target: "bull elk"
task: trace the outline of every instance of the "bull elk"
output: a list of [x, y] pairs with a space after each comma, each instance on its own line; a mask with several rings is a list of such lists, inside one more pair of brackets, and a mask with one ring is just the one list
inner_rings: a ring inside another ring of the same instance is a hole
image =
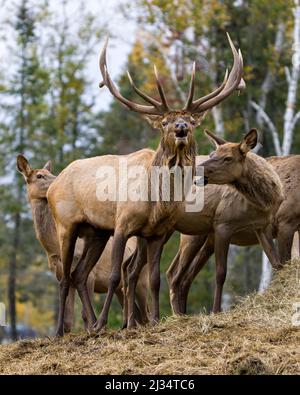
[[[162, 133], [160, 143], [156, 151], [145, 149], [126, 156], [114, 156], [110, 155], [75, 161], [68, 166], [56, 179], [50, 187], [47, 195], [57, 228], [63, 266], [63, 274], [60, 286], [60, 311], [57, 335], [63, 335], [63, 319], [66, 299], [70, 284], [70, 271], [76, 240], [86, 222], [98, 229], [99, 238], [96, 242], [86, 240], [86, 253], [90, 257], [76, 267], [72, 277], [88, 316], [90, 324], [95, 324], [94, 314], [85, 285], [89, 273], [98, 259], [110, 235], [114, 232], [114, 239], [112, 251], [112, 269], [109, 288], [100, 317], [94, 326], [95, 330], [101, 330], [106, 324], [113, 295], [119, 284], [121, 277], [121, 266], [126, 242], [131, 236], [136, 235], [146, 239], [152, 299], [151, 322], [157, 322], [159, 318], [159, 299], [160, 277], [159, 262], [162, 249], [161, 240], [173, 227], [176, 221], [176, 213], [182, 202], [173, 201], [167, 202], [158, 201], [152, 202], [151, 197], [146, 201], [105, 201], [97, 189], [96, 179], [100, 168], [109, 167], [114, 169], [116, 185], [120, 185], [119, 160], [126, 160], [127, 166], [142, 166], [147, 172], [146, 178], [149, 179], [153, 166], [179, 167], [190, 166], [194, 169], [195, 164], [196, 146], [193, 129], [201, 123], [207, 111], [229, 96], [243, 85], [242, 79], [243, 63], [241, 52], [236, 50], [229, 36], [228, 37], [234, 60], [230, 74], [226, 72], [224, 80], [220, 87], [202, 98], [194, 99], [195, 77], [195, 63], [193, 68], [187, 102], [182, 110], [174, 110], [170, 108], [156, 68], [154, 69], [160, 101], [151, 97], [136, 87], [129, 73], [128, 76], [133, 89], [148, 105], [142, 105], [129, 100], [122, 95], [113, 82], [108, 72], [106, 60], [106, 52], [108, 41], [106, 41], [100, 57], [99, 65], [103, 80], [100, 86], [106, 86], [114, 97], [130, 110], [144, 115], [151, 125]], [[144, 175], [140, 175], [139, 184], [144, 185]]]
[[[300, 155], [291, 155], [283, 157], [270, 157], [265, 159], [274, 169], [278, 175], [282, 183], [284, 190], [284, 199], [279, 208], [273, 216], [270, 224], [273, 238], [277, 238], [279, 257], [282, 265], [287, 261], [291, 259], [291, 252], [294, 233], [300, 230], [300, 205], [298, 204], [300, 169]], [[185, 314], [188, 293], [191, 285], [195, 277], [205, 264], [210, 256], [214, 253], [214, 248], [213, 243], [208, 244], [204, 247], [207, 237], [212, 237], [212, 235], [202, 235], [195, 236], [183, 235], [181, 237], [179, 250], [168, 272], [168, 280], [170, 288], [171, 303], [174, 312], [178, 314]], [[236, 195], [232, 193], [232, 190], [226, 186], [222, 187], [210, 185], [206, 189], [210, 188], [215, 191], [214, 195], [216, 199], [215, 206], [221, 205], [221, 199], [226, 196], [228, 208], [234, 207], [235, 215], [240, 217], [241, 230], [233, 235], [231, 239], [231, 243], [241, 246], [250, 246], [259, 243], [255, 234], [249, 225], [249, 219], [248, 215], [244, 215], [243, 205], [246, 204], [242, 198], [236, 199]], [[256, 215], [261, 215], [259, 210]]]
[[[18, 155], [17, 160], [17, 168], [25, 178], [27, 189], [27, 195], [31, 208], [36, 236], [46, 253], [50, 270], [54, 273], [59, 282], [62, 276], [62, 266], [58, 241], [55, 225], [52, 214], [50, 210], [46, 196], [48, 189], [56, 177], [52, 173], [52, 164], [49, 160], [42, 169], [32, 169], [27, 159], [22, 155]], [[101, 294], [107, 292], [111, 267], [111, 262], [110, 258], [112, 245], [112, 240], [110, 239], [107, 244], [100, 259], [98, 261], [88, 277], [88, 292], [91, 300], [94, 292]], [[142, 274], [139, 282], [136, 296], [138, 307], [137, 311], [140, 315], [139, 319], [141, 323], [147, 322], [147, 304], [148, 274], [146, 269]], [[74, 317], [75, 288], [71, 287], [67, 298], [65, 315], [64, 320], [64, 330], [70, 333]], [[74, 269], [82, 256], [84, 244], [84, 240], [78, 239], [76, 243], [74, 254], [74, 261], [72, 267]], [[132, 238], [127, 243], [124, 255], [125, 260], [129, 259], [136, 247], [136, 239]], [[116, 291], [117, 297], [122, 307], [124, 297], [122, 289], [119, 285]], [[87, 320], [84, 309], [81, 313], [86, 326]]]

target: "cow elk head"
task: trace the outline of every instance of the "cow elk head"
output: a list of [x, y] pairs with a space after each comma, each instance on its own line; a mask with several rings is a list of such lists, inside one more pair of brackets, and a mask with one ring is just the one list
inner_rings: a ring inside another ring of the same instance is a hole
[[52, 183], [56, 177], [51, 173], [52, 169], [52, 164], [49, 160], [42, 169], [32, 169], [27, 159], [22, 155], [18, 155], [17, 160], [17, 169], [24, 177], [27, 185], [27, 189], [29, 200], [46, 198], [47, 192], [49, 187]]
[[209, 131], [205, 130], [206, 135], [216, 148], [216, 150], [210, 154], [210, 159], [209, 159], [200, 165], [204, 167], [204, 184], [228, 184], [233, 183], [242, 177], [244, 163], [248, 152], [256, 146], [258, 139], [258, 133], [256, 129], [251, 129], [239, 143], [228, 142]]

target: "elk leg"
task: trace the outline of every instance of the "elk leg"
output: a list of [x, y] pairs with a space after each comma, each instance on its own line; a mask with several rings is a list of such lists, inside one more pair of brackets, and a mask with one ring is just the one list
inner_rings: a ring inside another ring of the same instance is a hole
[[128, 291], [128, 279], [129, 273], [128, 269], [133, 263], [137, 256], [138, 249], [136, 248], [133, 254], [123, 262], [122, 267], [123, 288], [123, 293], [122, 291], [123, 299], [123, 304], [122, 302], [123, 310], [123, 322], [122, 329], [128, 328], [127, 327], [128, 307], [128, 299], [126, 295], [127, 295]]
[[60, 292], [59, 311], [57, 328], [56, 332], [56, 336], [60, 337], [64, 335], [64, 320], [66, 301], [69, 292], [70, 282], [70, 274], [71, 268], [77, 236], [77, 231], [76, 233], [74, 227], [67, 230], [58, 228], [58, 232], [61, 250], [61, 260], [63, 265], [63, 269], [62, 278], [60, 282]]
[[190, 266], [185, 274], [182, 278], [180, 286], [180, 295], [181, 299], [180, 304], [181, 314], [186, 314], [187, 310], [187, 301], [188, 295], [191, 285], [195, 278], [202, 269], [214, 252], [214, 236], [208, 237], [204, 244], [192, 262]]
[[160, 280], [160, 260], [165, 240], [163, 237], [159, 239], [148, 239], [147, 246], [147, 260], [149, 267], [149, 278], [152, 300], [151, 312], [151, 316], [150, 321], [152, 325], [158, 323], [160, 315], [159, 310], [159, 302]]
[[95, 331], [100, 331], [107, 323], [109, 310], [112, 300], [114, 294], [116, 290], [119, 285], [121, 278], [121, 268], [125, 249], [127, 240], [127, 237], [121, 232], [116, 232], [114, 237], [112, 251], [112, 265], [110, 278], [108, 291], [106, 297], [102, 311], [99, 318], [94, 326]]
[[287, 225], [285, 226], [279, 226], [277, 238], [278, 244], [278, 249], [279, 253], [280, 261], [282, 265], [284, 264], [291, 259], [291, 252], [293, 243], [294, 233], [295, 231], [291, 226]]
[[166, 274], [169, 286], [169, 290], [171, 306], [174, 314], [182, 314], [181, 300], [180, 295], [180, 284], [185, 273], [188, 270], [189, 266], [195, 257], [197, 253], [203, 244], [205, 240], [206, 236], [198, 236], [192, 238], [190, 243], [182, 245], [170, 266]]
[[137, 304], [139, 308], [141, 319], [141, 324], [144, 325], [148, 323], [149, 321], [148, 312], [149, 314], [148, 307], [148, 287], [144, 287], [146, 285], [137, 283], [136, 292], [136, 298]]
[[66, 333], [70, 333], [74, 322], [74, 314], [75, 294], [76, 290], [75, 288], [71, 286], [66, 300], [65, 312], [64, 319], [64, 332]]
[[128, 287], [126, 297], [128, 307], [127, 324], [128, 328], [133, 328], [136, 324], [134, 312], [135, 298], [135, 293], [136, 287], [139, 277], [141, 271], [147, 262], [147, 253], [146, 244], [144, 240], [138, 237], [137, 253], [132, 261], [128, 267]]
[[89, 291], [87, 285], [88, 276], [101, 256], [104, 249], [110, 236], [109, 234], [101, 234], [101, 236], [95, 236], [91, 238], [85, 239], [85, 243], [84, 250], [83, 256], [85, 256], [85, 259], [81, 259], [76, 268], [72, 274], [73, 283], [76, 288], [82, 302], [83, 306], [89, 326], [91, 327], [96, 323], [96, 318], [91, 302], [89, 295]]
[[282, 267], [279, 257], [274, 244], [271, 232], [267, 229], [263, 230], [258, 230], [255, 232], [258, 239], [261, 245], [271, 264], [273, 268], [278, 269]]
[[[94, 295], [95, 283], [95, 276], [93, 272], [91, 271], [88, 277], [87, 282], [87, 290], [89, 299], [92, 305]], [[81, 313], [84, 324], [84, 327], [87, 331], [89, 327], [89, 325], [88, 315], [84, 307], [82, 307], [82, 311]]]
[[215, 250], [216, 272], [216, 282], [214, 299], [213, 308], [213, 313], [217, 313], [221, 311], [221, 305], [223, 286], [226, 278], [227, 270], [227, 259], [230, 241], [231, 234], [224, 229], [219, 229], [221, 230], [216, 230], [215, 235]]

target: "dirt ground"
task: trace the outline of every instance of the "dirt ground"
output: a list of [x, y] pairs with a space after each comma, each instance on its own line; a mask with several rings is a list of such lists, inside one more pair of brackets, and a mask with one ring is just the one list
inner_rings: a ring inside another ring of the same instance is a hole
[[261, 374], [300, 374], [300, 318], [295, 315], [295, 303], [300, 303], [300, 262], [295, 259], [276, 275], [268, 289], [263, 295], [255, 294], [246, 297], [230, 312], [218, 314], [177, 317], [169, 317], [155, 327], [143, 327], [132, 330], [107, 330], [99, 335], [80, 334], [67, 336], [62, 339], [47, 338], [28, 341], [21, 341], [8, 345], [0, 345], [0, 374], [7, 374]]

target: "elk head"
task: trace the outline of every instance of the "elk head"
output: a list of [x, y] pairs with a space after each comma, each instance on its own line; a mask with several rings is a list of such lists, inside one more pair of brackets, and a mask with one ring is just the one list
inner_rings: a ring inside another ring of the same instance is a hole
[[194, 62], [193, 66], [188, 97], [185, 106], [180, 110], [171, 109], [168, 104], [162, 84], [155, 66], [154, 70], [158, 92], [160, 97], [160, 101], [156, 100], [140, 90], [134, 83], [129, 72], [127, 72], [130, 83], [134, 91], [146, 102], [151, 105], [143, 105], [129, 100], [122, 95], [113, 82], [108, 72], [106, 60], [106, 53], [108, 42], [107, 38], [101, 54], [99, 64], [103, 80], [99, 86], [101, 87], [106, 86], [114, 97], [122, 103], [128, 109], [142, 114], [153, 127], [160, 130], [162, 135], [159, 149], [160, 155], [169, 166], [176, 164], [183, 165], [191, 165], [191, 158], [194, 158], [196, 151], [196, 146], [194, 138], [194, 129], [199, 125], [209, 109], [213, 107], [229, 96], [233, 91], [243, 89], [245, 84], [242, 78], [243, 62], [241, 52], [237, 51], [228, 35], [229, 43], [233, 54], [234, 62], [230, 74], [226, 70], [224, 81], [217, 89], [205, 96], [198, 99], [194, 99], [195, 82], [195, 72], [196, 68]]
[[242, 177], [244, 162], [248, 153], [248, 152], [256, 146], [258, 138], [258, 133], [256, 129], [251, 129], [239, 143], [234, 143], [228, 142], [207, 130], [205, 132], [210, 141], [215, 145], [216, 150], [209, 155], [211, 158], [201, 164], [204, 168], [204, 184], [228, 184], [233, 183]]
[[27, 185], [27, 189], [29, 200], [38, 199], [46, 199], [46, 195], [49, 187], [52, 183], [56, 177], [51, 173], [52, 165], [51, 161], [48, 161], [42, 169], [32, 169], [27, 159], [22, 155], [18, 155], [17, 160], [17, 169], [24, 177]]

